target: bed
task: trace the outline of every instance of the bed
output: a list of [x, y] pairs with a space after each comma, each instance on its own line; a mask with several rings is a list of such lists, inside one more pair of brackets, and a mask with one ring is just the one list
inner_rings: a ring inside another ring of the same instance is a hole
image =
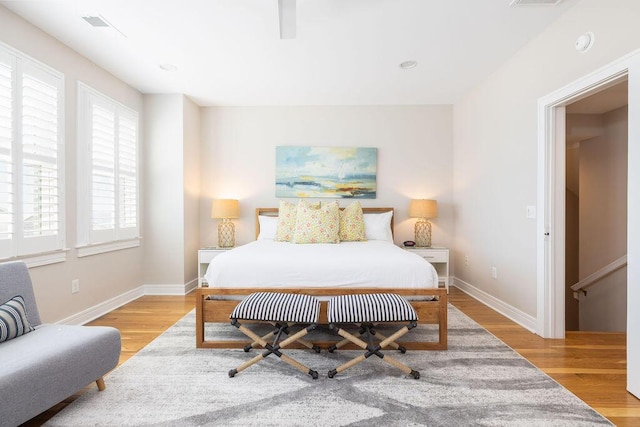
[[[229, 315], [242, 296], [258, 291], [271, 291], [309, 294], [323, 298], [320, 323], [326, 323], [326, 297], [351, 293], [395, 293], [408, 297], [418, 314], [420, 324], [435, 324], [438, 328], [438, 341], [403, 343], [407, 349], [442, 350], [447, 349], [447, 295], [445, 289], [439, 289], [437, 274], [431, 265], [419, 256], [395, 246], [392, 241], [393, 225], [393, 208], [362, 208], [366, 218], [377, 218], [386, 213], [391, 218], [389, 226], [389, 239], [333, 244], [296, 244], [265, 238], [266, 217], [278, 217], [278, 208], [257, 208], [256, 213], [256, 241], [236, 248], [214, 258], [204, 276], [209, 286], [196, 288], [196, 347], [201, 348], [240, 348], [247, 344], [243, 341], [205, 340], [205, 324], [211, 322], [229, 322]], [[322, 348], [326, 348], [334, 342], [314, 342]]]

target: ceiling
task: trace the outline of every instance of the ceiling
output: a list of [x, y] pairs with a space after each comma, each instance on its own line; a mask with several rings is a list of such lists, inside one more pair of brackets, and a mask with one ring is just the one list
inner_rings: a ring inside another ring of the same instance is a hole
[[[144, 93], [185, 93], [201, 106], [228, 105], [377, 105], [451, 104], [485, 78], [553, 21], [580, 0], [564, 0], [556, 6], [540, 5], [510, 7], [511, 0], [296, 0], [295, 39], [280, 39], [278, 0], [32, 0], [6, 1], [0, 0], [1, 4]], [[100, 15], [120, 31], [125, 37], [110, 37], [87, 23], [82, 17]], [[418, 67], [402, 70], [398, 64], [408, 60], [418, 61]], [[173, 64], [178, 70], [164, 71], [160, 64]]]
[[607, 87], [588, 96], [572, 103], [566, 106], [566, 113], [573, 114], [603, 114], [622, 107], [628, 104], [628, 79], [625, 77], [622, 81], [611, 86]]

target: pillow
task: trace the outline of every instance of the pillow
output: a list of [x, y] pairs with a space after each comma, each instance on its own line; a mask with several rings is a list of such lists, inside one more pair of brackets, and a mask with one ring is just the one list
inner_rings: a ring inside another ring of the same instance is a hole
[[35, 330], [29, 323], [26, 314], [25, 302], [22, 296], [16, 296], [0, 306], [0, 342], [8, 341], [9, 340]]
[[348, 206], [344, 210], [340, 211], [340, 218], [339, 237], [340, 241], [362, 241], [366, 240], [365, 226], [362, 208], [359, 201], [355, 201]]
[[[279, 212], [276, 236], [276, 241], [282, 241], [291, 242], [296, 228], [296, 223], [297, 205], [290, 202], [281, 200], [279, 206]], [[320, 209], [320, 202], [316, 202], [314, 203], [308, 203], [309, 207], [311, 208]]]
[[380, 240], [393, 242], [393, 237], [390, 226], [392, 215], [393, 217], [393, 211], [389, 211], [381, 214], [364, 214], [363, 216], [365, 227], [366, 240]]
[[276, 240], [290, 242], [292, 239], [295, 231], [296, 219], [297, 206], [291, 202], [285, 201], [280, 201], [279, 208], [279, 213], [277, 225]]
[[278, 222], [278, 217], [273, 216], [259, 215], [258, 218], [260, 231], [257, 240], [261, 240], [265, 239], [274, 240], [276, 239]]
[[296, 228], [292, 243], [339, 243], [339, 231], [340, 219], [338, 203], [334, 202], [328, 203], [318, 209], [303, 200], [300, 200], [297, 210]]

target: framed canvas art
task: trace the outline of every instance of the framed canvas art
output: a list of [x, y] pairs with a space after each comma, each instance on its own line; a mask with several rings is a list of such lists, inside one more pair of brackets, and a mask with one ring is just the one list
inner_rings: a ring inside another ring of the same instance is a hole
[[377, 160], [377, 148], [361, 147], [350, 148], [344, 147], [315, 147], [293, 146], [278, 146], [276, 150], [276, 197], [285, 198], [353, 198], [372, 199], [376, 198]]

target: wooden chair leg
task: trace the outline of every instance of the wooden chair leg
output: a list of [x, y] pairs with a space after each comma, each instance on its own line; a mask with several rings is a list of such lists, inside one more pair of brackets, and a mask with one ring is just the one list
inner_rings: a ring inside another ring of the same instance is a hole
[[106, 387], [104, 382], [104, 378], [102, 377], [96, 380], [96, 384], [98, 388], [99, 391], [104, 391]]

